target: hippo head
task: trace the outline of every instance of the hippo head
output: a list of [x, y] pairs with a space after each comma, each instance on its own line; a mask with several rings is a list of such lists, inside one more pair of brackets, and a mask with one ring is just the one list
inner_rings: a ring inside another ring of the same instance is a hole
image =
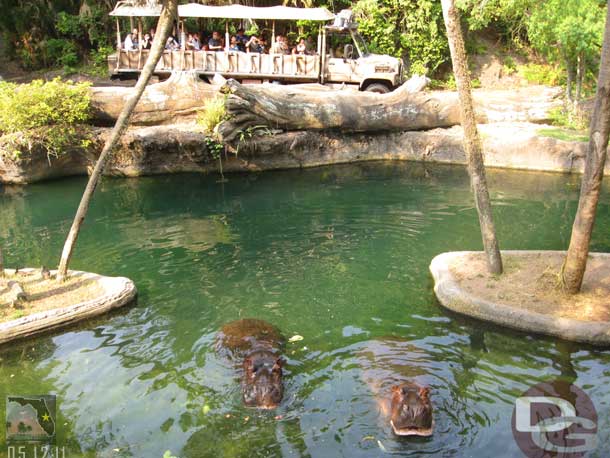
[[243, 399], [246, 406], [264, 409], [272, 409], [277, 407], [281, 401], [283, 396], [282, 371], [283, 360], [272, 352], [267, 350], [259, 350], [251, 353], [244, 359]]
[[413, 383], [404, 383], [392, 387], [391, 410], [390, 423], [395, 434], [401, 436], [409, 436], [413, 435], [422, 436], [428, 436], [432, 435], [433, 427], [432, 406], [429, 397], [429, 388], [420, 386]]

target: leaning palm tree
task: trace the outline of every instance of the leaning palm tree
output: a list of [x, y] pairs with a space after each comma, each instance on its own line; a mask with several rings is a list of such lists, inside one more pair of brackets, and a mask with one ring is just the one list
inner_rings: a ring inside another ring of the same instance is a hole
[[178, 0], [165, 0], [159, 19], [155, 36], [149, 55], [135, 86], [133, 93], [126, 102], [104, 147], [90, 177], [83, 195], [63, 249], [58, 269], [57, 280], [61, 282], [66, 278], [76, 241], [90, 204], [91, 199], [104, 170], [105, 166], [121, 136], [127, 127], [132, 113], [140, 98], [163, 52], [166, 41], [172, 29], [174, 21], [177, 17], [177, 8]]
[[610, 0], [608, 0], [607, 14], [598, 80], [595, 104], [590, 126], [590, 138], [586, 156], [584, 173], [582, 179], [578, 208], [573, 225], [569, 247], [562, 269], [562, 280], [565, 288], [568, 293], [574, 294], [580, 291], [586, 268], [590, 241], [594, 225], [603, 176], [610, 133]]
[[455, 78], [459, 96], [461, 116], [464, 133], [464, 144], [468, 161], [468, 170], [481, 230], [484, 248], [487, 258], [488, 269], [491, 273], [500, 274], [503, 270], [501, 256], [495, 230], [482, 153], [482, 146], [476, 122], [473, 105], [470, 76], [468, 69], [464, 41], [460, 27], [459, 16], [453, 0], [441, 0], [444, 20], [446, 25], [447, 33]]

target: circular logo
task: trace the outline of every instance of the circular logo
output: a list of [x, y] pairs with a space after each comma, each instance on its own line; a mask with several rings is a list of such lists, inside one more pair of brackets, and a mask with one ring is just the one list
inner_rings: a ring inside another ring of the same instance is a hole
[[514, 437], [519, 447], [528, 458], [581, 458], [589, 451], [594, 450], [597, 445], [597, 427], [598, 419], [596, 410], [589, 396], [579, 387], [561, 380], [537, 384], [529, 389], [516, 399], [512, 419], [512, 429]]

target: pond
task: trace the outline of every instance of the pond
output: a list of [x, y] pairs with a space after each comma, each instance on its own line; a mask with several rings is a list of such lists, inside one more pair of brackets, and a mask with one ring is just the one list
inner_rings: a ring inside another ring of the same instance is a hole
[[[510, 423], [515, 398], [535, 383], [559, 378], [576, 384], [590, 395], [599, 413], [598, 449], [588, 456], [601, 457], [610, 455], [610, 351], [498, 328], [446, 312], [434, 299], [428, 265], [434, 255], [449, 250], [480, 249], [481, 242], [465, 169], [392, 162], [234, 176], [220, 185], [216, 176], [180, 175], [133, 179], [106, 179], [99, 188], [74, 256], [72, 268], [131, 277], [140, 289], [138, 304], [66, 330], [0, 348], [0, 408], [4, 416], [5, 395], [55, 393], [58, 401], [58, 444], [66, 447], [66, 456], [161, 457], [167, 449], [178, 457], [289, 456], [432, 456], [436, 457], [523, 456], [512, 438]], [[579, 178], [562, 175], [489, 171], [489, 180], [502, 249], [566, 249], [577, 201]], [[9, 266], [55, 266], [86, 180], [79, 178], [25, 187], [4, 187], [0, 193], [0, 232]], [[214, 334], [225, 322], [246, 317], [260, 317], [278, 326], [286, 336], [303, 335], [303, 340], [286, 345], [285, 400], [275, 412], [259, 412], [242, 407], [236, 369], [213, 352]], [[379, 419], [376, 400], [366, 379], [398, 376], [431, 386], [437, 430], [431, 438], [397, 439]], [[596, 251], [610, 251], [610, 191], [605, 187], [592, 246]], [[5, 440], [5, 424], [0, 422], [0, 442]]]

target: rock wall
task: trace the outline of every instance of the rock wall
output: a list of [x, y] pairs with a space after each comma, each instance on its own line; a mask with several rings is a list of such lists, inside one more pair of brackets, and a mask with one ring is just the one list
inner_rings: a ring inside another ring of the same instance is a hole
[[[466, 164], [465, 155], [462, 145], [462, 129], [457, 126], [448, 129], [372, 134], [349, 134], [327, 131], [308, 132], [298, 131], [259, 136], [241, 144], [237, 154], [227, 153], [222, 155], [223, 169], [227, 172], [237, 172], [312, 167], [324, 165], [376, 160], [419, 161], [433, 163]], [[218, 162], [209, 151], [205, 135], [196, 131], [196, 125], [179, 125], [132, 128], [127, 131], [106, 170], [106, 175], [121, 176], [134, 176], [186, 172], [214, 173], [218, 171]], [[495, 123], [479, 125], [484, 146], [486, 166], [493, 167], [558, 172], [582, 172], [587, 143], [562, 141], [537, 135], [541, 125], [526, 123]], [[96, 139], [86, 151], [74, 150], [58, 158], [50, 158], [39, 148], [34, 147], [31, 154], [23, 154], [20, 159], [0, 155], [0, 183], [28, 183], [71, 175], [85, 175], [98, 156], [109, 129], [100, 129], [96, 133]], [[610, 160], [606, 165], [605, 173], [610, 175]]]

